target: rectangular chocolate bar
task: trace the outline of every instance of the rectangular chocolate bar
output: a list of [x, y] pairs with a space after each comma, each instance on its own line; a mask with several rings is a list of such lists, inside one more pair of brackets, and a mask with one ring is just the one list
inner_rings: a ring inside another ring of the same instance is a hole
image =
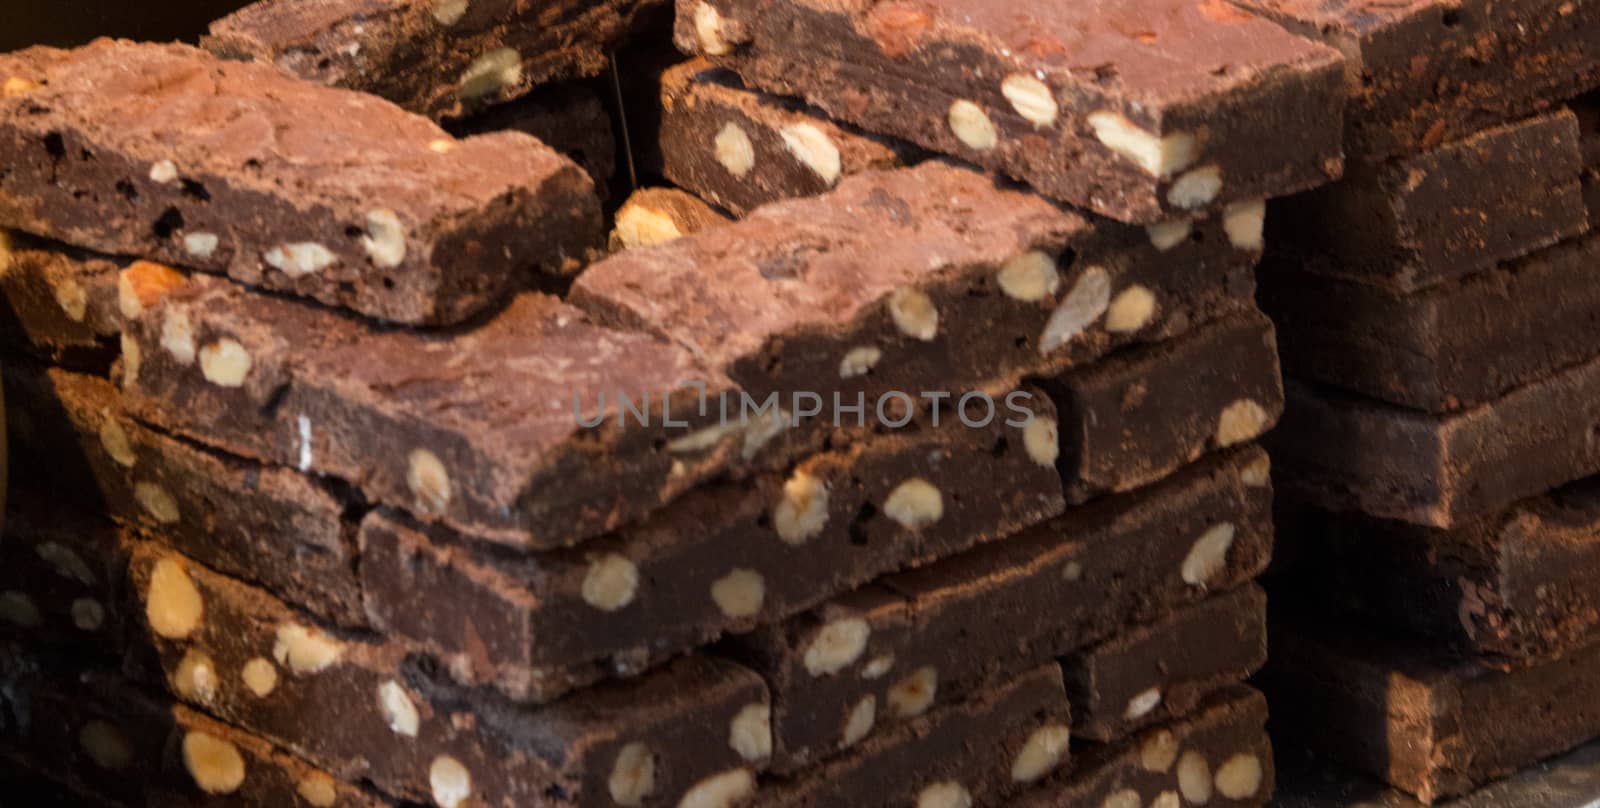
[[678, 0], [675, 39], [680, 48], [735, 70], [754, 88], [804, 99], [834, 118], [945, 153], [1027, 182], [1040, 192], [1121, 221], [1148, 223], [1311, 188], [1338, 176], [1341, 166], [1339, 127], [1344, 100], [1343, 61], [1336, 52], [1220, 4], [1197, 4], [1175, 0], [1104, 0], [1091, 4], [1043, 4], [1021, 12], [980, 0], [876, 3], [845, 7], [820, 0]]
[[1261, 302], [1283, 334], [1280, 348], [1287, 374], [1349, 390], [1411, 408], [1441, 413], [1479, 406], [1600, 354], [1600, 292], [1588, 280], [1600, 256], [1600, 233], [1591, 233], [1480, 273], [1403, 296], [1374, 286], [1295, 272], [1263, 272]]
[[1107, 642], [1072, 655], [1061, 662], [1074, 711], [1074, 731], [1077, 737], [1107, 742], [1127, 737], [1136, 730], [1189, 714], [1205, 697], [1227, 685], [1243, 682], [1264, 664], [1267, 656], [1266, 595], [1259, 587], [1249, 583], [1238, 589], [1177, 610], [1157, 622], [1130, 627]]
[[443, 122], [447, 129], [458, 137], [491, 133], [498, 130], [511, 129], [526, 133], [577, 163], [589, 174], [602, 201], [609, 198], [617, 168], [618, 146], [612, 116], [600, 94], [611, 90], [609, 84], [603, 85], [598, 81], [572, 81], [542, 86], [515, 101], [487, 109], [466, 119]]
[[1271, 540], [1267, 455], [1252, 446], [1212, 458], [1144, 490], [1099, 500], [1013, 537], [931, 565], [884, 579], [877, 585], [843, 596], [787, 623], [766, 626], [729, 642], [729, 652], [764, 675], [773, 693], [774, 769], [791, 772], [833, 754], [853, 738], [851, 719], [861, 713], [875, 717], [867, 727], [885, 728], [965, 693], [985, 680], [1012, 674], [1111, 637], [1128, 624], [1155, 620], [1214, 591], [1232, 589], [1258, 575], [1268, 562]]
[[488, 692], [460, 688], [442, 681], [443, 672], [409, 657], [409, 649], [397, 643], [335, 633], [315, 625], [264, 592], [212, 572], [160, 547], [136, 547], [131, 573], [145, 610], [148, 644], [156, 650], [170, 690], [183, 701], [232, 724], [248, 728], [347, 781], [366, 781], [395, 799], [508, 808], [530, 805], [599, 805], [608, 793], [617, 804], [640, 804], [648, 797], [669, 805], [693, 790], [750, 789], [769, 752], [768, 697], [759, 677], [730, 663], [698, 656], [687, 657], [644, 677], [588, 690], [538, 709], [510, 704]]
[[460, 116], [498, 101], [515, 98], [549, 81], [599, 75], [608, 65], [607, 54], [651, 18], [661, 4], [656, 0], [558, 0], [534, 4], [489, 0], [401, 0], [376, 4], [366, 0], [260, 0], [212, 23], [201, 45], [221, 55], [265, 61], [308, 81], [372, 93], [435, 119]]
[[1335, 511], [1358, 511], [1378, 517], [1445, 529], [1504, 508], [1520, 499], [1600, 471], [1600, 444], [1594, 440], [1593, 426], [1600, 421], [1600, 359], [1594, 359], [1521, 387], [1473, 409], [1442, 415], [1404, 409], [1293, 381], [1285, 385], [1287, 402], [1284, 420], [1265, 440], [1281, 470], [1279, 484], [1297, 500]]
[[[951, 422], [941, 428], [889, 434], [809, 458], [789, 471], [701, 487], [652, 515], [643, 524], [574, 548], [523, 558], [497, 557], [440, 531], [426, 532], [381, 510], [362, 524], [360, 569], [368, 612], [379, 628], [422, 645], [470, 681], [491, 681], [516, 698], [543, 702], [602, 677], [633, 673], [722, 635], [777, 621], [884, 574], [1015, 533], [1062, 512], [1061, 482], [1049, 460], [1028, 447], [1034, 427], [1020, 429], [997, 422], [982, 430]], [[1050, 418], [1047, 399], [1036, 399], [1040, 423]]]
[[83, 657], [115, 659], [125, 652], [130, 620], [126, 583], [127, 555], [119, 532], [113, 525], [30, 491], [14, 487], [8, 492], [5, 517], [6, 536], [0, 543], [0, 570], [6, 571], [0, 583], [0, 636], [11, 637], [34, 648], [46, 646], [69, 648]]
[[371, 96], [298, 82], [270, 66], [223, 61], [193, 47], [100, 40], [73, 51], [37, 47], [0, 56], [0, 159], [9, 169], [0, 179], [0, 225], [105, 253], [136, 256], [227, 275], [245, 283], [308, 297], [386, 320], [412, 324], [454, 324], [502, 301], [509, 290], [528, 285], [531, 271], [569, 275], [603, 236], [593, 185], [577, 166], [524, 134], [509, 132], [456, 140], [432, 123]]
[[731, 217], [690, 193], [670, 187], [645, 187], [634, 191], [617, 211], [609, 245], [612, 251], [656, 245], [703, 230], [724, 225], [731, 221]]
[[13, 458], [35, 486], [50, 489], [56, 497], [109, 516], [207, 564], [266, 587], [297, 606], [341, 625], [365, 625], [357, 569], [354, 525], [347, 524], [344, 498], [317, 480], [284, 468], [264, 466], [200, 448], [143, 426], [124, 413], [120, 394], [110, 381], [82, 374], [12, 362], [5, 363], [4, 380], [12, 405]]
[[47, 246], [24, 234], [0, 230], [0, 294], [4, 299], [0, 314], [0, 341], [9, 353], [31, 353], [55, 364], [103, 372], [114, 360], [121, 319], [118, 306], [117, 279], [124, 262], [56, 245]]
[[1374, 159], [1426, 150], [1440, 143], [1543, 110], [1554, 99], [1567, 99], [1600, 84], [1600, 52], [1592, 46], [1600, 35], [1600, 4], [1592, 0], [1416, 0], [1331, 3], [1321, 0], [1234, 0], [1238, 5], [1276, 21], [1292, 31], [1323, 40], [1347, 56], [1348, 111], [1345, 117], [1345, 148], [1350, 155]]
[[1268, 266], [1272, 272], [1309, 271], [1408, 292], [1456, 279], [1584, 232], [1589, 227], [1579, 182], [1582, 165], [1576, 117], [1562, 109], [1507, 125], [1488, 128], [1414, 156], [1375, 163], [1353, 160], [1343, 179], [1323, 188], [1273, 203], [1267, 242], [1272, 246]]

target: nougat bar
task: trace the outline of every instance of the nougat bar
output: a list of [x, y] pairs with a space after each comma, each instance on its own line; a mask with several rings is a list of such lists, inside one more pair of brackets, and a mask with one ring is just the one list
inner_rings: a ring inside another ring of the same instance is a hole
[[1372, 286], [1298, 272], [1264, 271], [1261, 280], [1261, 305], [1277, 323], [1285, 371], [1292, 376], [1352, 391], [1407, 407], [1440, 413], [1479, 406], [1600, 354], [1600, 290], [1588, 281], [1600, 257], [1600, 233], [1590, 233], [1480, 273], [1405, 295]]
[[1358, 511], [1374, 516], [1444, 529], [1504, 508], [1523, 498], [1600, 471], [1600, 442], [1595, 441], [1594, 424], [1600, 423], [1600, 359], [1591, 359], [1469, 410], [1439, 415], [1404, 409], [1293, 381], [1286, 385], [1287, 406], [1282, 422], [1265, 440], [1282, 472], [1278, 482], [1298, 500], [1334, 511]]
[[226, 280], [196, 274], [179, 280], [126, 325], [123, 384], [128, 412], [172, 432], [240, 456], [342, 479], [359, 488], [368, 498], [497, 542], [520, 548], [552, 548], [603, 532], [654, 510], [718, 466], [726, 454], [758, 451], [761, 445], [736, 422], [721, 435], [689, 437], [688, 423], [717, 413], [696, 409], [697, 391], [680, 384], [697, 382], [713, 393], [731, 389], [719, 374], [705, 369], [688, 351], [645, 335], [600, 327], [554, 297], [536, 293], [521, 294], [491, 319], [466, 330], [440, 333], [387, 330], [331, 311], [252, 293]]
[[1278, 22], [1288, 29], [1325, 42], [1347, 56], [1348, 111], [1344, 118], [1345, 148], [1350, 156], [1374, 159], [1417, 152], [1545, 109], [1552, 99], [1567, 99], [1600, 84], [1600, 53], [1593, 46], [1600, 36], [1600, 3], [1593, 0], [1424, 0], [1329, 2], [1322, 0], [1233, 0], [1239, 6]]
[[633, 192], [617, 211], [609, 246], [614, 251], [623, 249], [652, 246], [703, 230], [728, 224], [731, 218], [698, 197], [679, 189], [666, 187], [644, 187]]
[[1328, 759], [1372, 775], [1427, 802], [1459, 795], [1600, 735], [1600, 683], [1592, 674], [1600, 658], [1600, 645], [1577, 649], [1559, 658], [1533, 661], [1509, 671], [1497, 670], [1370, 630], [1327, 626], [1312, 619], [1288, 619], [1271, 634], [1271, 654], [1262, 679], [1272, 705], [1275, 727]]
[[4, 367], [4, 379], [16, 412], [28, 427], [11, 441], [15, 458], [29, 467], [34, 485], [48, 485], [58, 498], [111, 517], [211, 566], [262, 585], [292, 603], [342, 625], [366, 624], [356, 571], [355, 529], [345, 521], [346, 504], [339, 493], [296, 471], [241, 460], [195, 446], [142, 425], [124, 412], [119, 392], [111, 382], [90, 375], [12, 363]]
[[1127, 624], [1157, 620], [1179, 607], [1248, 582], [1266, 566], [1271, 550], [1270, 493], [1266, 454], [1249, 446], [1205, 461], [1149, 488], [1096, 501], [1015, 536], [924, 567], [884, 579], [787, 622], [763, 627], [727, 643], [728, 652], [763, 675], [773, 691], [774, 769], [789, 772], [829, 756], [862, 737], [962, 695], [989, 678], [1008, 675], [1112, 637]]
[[594, 81], [573, 81], [543, 86], [515, 101], [486, 109], [465, 119], [443, 122], [448, 131], [459, 137], [488, 133], [504, 129], [516, 130], [529, 134], [584, 168], [591, 178], [602, 201], [609, 199], [611, 186], [616, 176], [618, 145], [612, 117], [600, 95], [609, 89]]
[[1267, 702], [1258, 691], [1236, 684], [1204, 699], [1192, 713], [1114, 744], [1085, 744], [1074, 749], [1074, 766], [1007, 803], [1010, 808], [1116, 808], [1142, 806], [1206, 805], [1210, 808], [1251, 808], [1267, 804], [1274, 790], [1275, 770], [1272, 745], [1264, 726], [1268, 718]]
[[1105, 742], [1127, 737], [1136, 730], [1189, 714], [1208, 695], [1230, 684], [1242, 682], [1260, 668], [1267, 658], [1266, 595], [1259, 587], [1249, 583], [1238, 589], [1180, 609], [1156, 622], [1128, 628], [1110, 640], [1061, 660], [1074, 715], [1075, 736]]
[[[1069, 764], [1070, 711], [1058, 666], [1050, 663], [988, 685], [963, 701], [940, 708], [887, 732], [862, 740], [849, 754], [787, 779], [763, 782], [754, 804], [779, 808], [819, 808], [848, 805], [854, 808], [883, 808], [1006, 804], [1005, 798]], [[855, 726], [871, 728], [871, 715]]]
[[1149, 223], [1311, 188], [1338, 176], [1342, 160], [1339, 128], [1344, 101], [1343, 60], [1336, 51], [1283, 31], [1265, 20], [1215, 4], [1196, 4], [1179, 0], [1101, 0], [1092, 4], [1043, 4], [1021, 9], [980, 0], [901, 0], [846, 6], [821, 0], [678, 0], [675, 40], [686, 52], [700, 52], [762, 91], [803, 98], [832, 117], [948, 154], [1026, 182], [1041, 193], [1126, 222]]
[[667, 68], [661, 75], [658, 147], [661, 174], [674, 183], [740, 216], [762, 205], [784, 199], [821, 194], [834, 186], [841, 178], [877, 169], [891, 169], [920, 161], [923, 152], [907, 143], [868, 133], [834, 121], [795, 99], [749, 90], [732, 72], [698, 58]]
[[266, 737], [345, 780], [369, 782], [396, 799], [491, 806], [564, 805], [637, 804], [648, 798], [670, 805], [691, 791], [750, 786], [769, 753], [768, 696], [758, 676], [727, 662], [696, 656], [678, 660], [652, 675], [588, 690], [542, 708], [516, 706], [488, 692], [456, 687], [435, 667], [413, 658], [402, 644], [333, 632], [308, 621], [266, 593], [210, 571], [162, 548], [144, 545], [135, 549], [131, 575], [144, 604], [148, 643], [157, 651], [170, 691], [190, 705]]
[[534, 273], [570, 274], [603, 237], [593, 184], [578, 166], [524, 134], [509, 132], [457, 140], [435, 125], [375, 97], [298, 82], [268, 65], [226, 62], [191, 47], [101, 40], [71, 51], [37, 47], [0, 56], [0, 78], [8, 89], [0, 101], [0, 159], [9, 169], [0, 179], [0, 225], [109, 254], [136, 256], [231, 276], [242, 282], [342, 306], [385, 320], [413, 324], [453, 324], [502, 301], [508, 290], [532, 284]]
[[1580, 187], [1581, 158], [1577, 122], [1572, 112], [1563, 110], [1476, 132], [1417, 155], [1375, 163], [1353, 160], [1341, 181], [1310, 192], [1273, 202], [1267, 237], [1270, 272], [1310, 271], [1407, 292], [1468, 275], [1584, 232], [1589, 226]]
[[377, 3], [367, 0], [260, 0], [212, 23], [201, 45], [221, 55], [268, 62], [307, 81], [352, 89], [384, 97], [400, 106], [436, 119], [460, 116], [497, 101], [514, 98], [551, 81], [598, 75], [608, 66], [607, 53], [621, 43], [661, 5], [660, 0], [557, 0], [535, 3], [500, 0], [405, 0]]
[[720, 482], [692, 491], [638, 525], [574, 548], [526, 558], [496, 558], [437, 531], [427, 533], [381, 511], [366, 519], [361, 532], [361, 573], [369, 613], [381, 629], [419, 643], [476, 680], [491, 680], [514, 697], [542, 702], [606, 675], [629, 674], [729, 632], [779, 620], [886, 573], [1012, 534], [1062, 512], [1060, 479], [1035, 437], [1050, 415], [1043, 397], [1036, 399], [1038, 423], [1019, 429], [998, 422], [982, 430], [955, 423], [919, 432], [893, 433], [808, 458], [786, 473], [764, 474], [745, 481]]
[[57, 245], [52, 249], [23, 234], [0, 230], [0, 294], [4, 300], [0, 313], [0, 341], [9, 353], [30, 353], [56, 364], [97, 371], [107, 369], [115, 355], [115, 342], [121, 326], [117, 289], [118, 275], [125, 262]]
[[82, 657], [114, 659], [125, 653], [130, 619], [126, 586], [127, 553], [121, 536], [114, 525], [27, 489], [9, 490], [5, 513], [6, 535], [0, 547], [0, 633], [36, 648], [47, 646], [69, 648]]

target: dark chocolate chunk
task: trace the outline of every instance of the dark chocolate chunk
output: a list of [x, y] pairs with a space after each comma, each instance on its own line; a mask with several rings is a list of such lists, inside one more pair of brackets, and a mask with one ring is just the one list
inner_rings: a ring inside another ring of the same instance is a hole
[[618, 210], [615, 217], [615, 225], [610, 238], [610, 248], [614, 251], [630, 248], [652, 246], [703, 230], [727, 224], [732, 218], [694, 195], [678, 189], [663, 187], [646, 187], [634, 191]]
[[124, 262], [56, 245], [45, 245], [26, 235], [0, 230], [0, 294], [4, 299], [0, 315], [0, 340], [10, 353], [30, 353], [56, 364], [98, 372], [108, 369], [116, 354], [115, 339], [120, 332], [121, 318], [118, 308], [117, 280]]
[[484, 134], [503, 129], [511, 129], [527, 133], [582, 166], [590, 176], [602, 200], [608, 198], [616, 175], [618, 148], [612, 117], [600, 95], [610, 89], [596, 81], [563, 83], [544, 86], [513, 102], [487, 109], [464, 120], [446, 123], [447, 128], [458, 136]]

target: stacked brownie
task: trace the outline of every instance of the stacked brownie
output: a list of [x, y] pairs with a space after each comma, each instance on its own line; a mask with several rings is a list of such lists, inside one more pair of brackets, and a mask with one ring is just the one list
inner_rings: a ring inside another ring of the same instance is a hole
[[1600, 86], [1600, 5], [1585, 3], [1464, 4], [1425, 2], [1334, 9], [1310, 2], [1249, 2], [1293, 27], [1316, 31], [1346, 53], [1361, 54], [1345, 128], [1346, 176], [1338, 183], [1273, 204], [1261, 301], [1279, 328], [1289, 398], [1283, 424], [1271, 439], [1278, 475], [1282, 548], [1269, 693], [1282, 734], [1429, 801], [1460, 794], [1600, 734], [1600, 712], [1590, 660], [1600, 650], [1593, 573], [1600, 542], [1594, 400], [1600, 378], [1600, 307], [1591, 275], [1600, 252], [1595, 96], [1582, 94]]

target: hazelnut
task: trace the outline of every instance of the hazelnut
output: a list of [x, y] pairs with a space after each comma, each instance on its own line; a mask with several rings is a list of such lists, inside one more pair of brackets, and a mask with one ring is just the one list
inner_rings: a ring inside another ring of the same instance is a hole
[[241, 678], [247, 689], [260, 699], [269, 695], [276, 688], [278, 677], [277, 670], [272, 662], [262, 657], [253, 657], [244, 664], [241, 670]]
[[1074, 560], [1069, 562], [1063, 566], [1062, 573], [1062, 578], [1070, 582], [1075, 582], [1081, 580], [1083, 575], [1083, 565], [1078, 561]]
[[188, 366], [194, 362], [197, 351], [191, 320], [185, 310], [178, 308], [169, 308], [164, 312], [162, 326], [161, 345], [181, 365]]
[[416, 508], [423, 513], [444, 513], [451, 497], [451, 482], [443, 464], [437, 456], [428, 449], [418, 448], [408, 454], [407, 485], [415, 498]]
[[149, 482], [140, 482], [135, 485], [135, 498], [149, 515], [162, 524], [172, 524], [181, 520], [178, 504], [166, 490], [157, 484]]
[[898, 681], [889, 688], [886, 701], [892, 715], [898, 718], [908, 718], [920, 715], [931, 707], [937, 695], [938, 681], [937, 669], [932, 666], [924, 666]]
[[809, 122], [801, 122], [785, 126], [778, 132], [788, 150], [804, 165], [831, 187], [838, 179], [841, 172], [841, 156], [837, 147], [828, 135]]
[[1223, 226], [1231, 244], [1238, 249], [1255, 251], [1264, 247], [1264, 221], [1266, 213], [1266, 204], [1264, 199], [1230, 204], [1223, 209]]
[[1184, 210], [1191, 210], [1203, 207], [1215, 199], [1222, 189], [1223, 183], [1219, 167], [1214, 164], [1193, 169], [1179, 176], [1168, 189], [1167, 200], [1171, 205]]
[[521, 58], [515, 48], [503, 47], [489, 51], [478, 58], [463, 72], [460, 82], [462, 99], [474, 99], [520, 84], [523, 80]]
[[217, 678], [215, 664], [209, 655], [197, 649], [190, 649], [181, 660], [172, 676], [173, 688], [186, 700], [208, 705], [217, 695]]
[[799, 545], [816, 536], [823, 530], [828, 519], [829, 489], [825, 482], [802, 470], [797, 470], [784, 484], [783, 497], [773, 511], [773, 525], [780, 539], [786, 544]]
[[921, 341], [932, 341], [937, 333], [938, 325], [938, 311], [930, 298], [921, 291], [909, 289], [898, 289], [890, 295], [888, 306], [892, 320], [899, 331], [908, 336]]
[[170, 160], [161, 160], [152, 164], [147, 176], [151, 181], [161, 184], [167, 184], [175, 182], [179, 179], [179, 172], [174, 162]]
[[102, 420], [98, 433], [103, 448], [109, 457], [123, 467], [131, 468], [137, 463], [137, 457], [130, 445], [128, 437], [116, 417], [110, 411], [102, 411]]
[[1214, 776], [1215, 788], [1223, 796], [1231, 800], [1243, 800], [1254, 797], [1260, 789], [1263, 779], [1263, 769], [1259, 758], [1253, 754], [1244, 753], [1234, 755], [1217, 768]]
[[97, 578], [87, 564], [79, 554], [67, 546], [51, 541], [39, 543], [34, 549], [37, 556], [51, 566], [57, 575], [91, 587], [95, 585]]
[[906, 529], [917, 530], [937, 522], [943, 517], [942, 495], [937, 487], [923, 478], [912, 478], [902, 482], [888, 495], [883, 504], [883, 511], [885, 515]]
[[208, 381], [218, 386], [232, 388], [241, 387], [252, 368], [252, 358], [242, 344], [231, 338], [223, 338], [200, 348], [199, 359], [203, 377]]
[[120, 336], [120, 346], [123, 359], [123, 384], [131, 386], [137, 381], [141, 362], [141, 354], [138, 342], [125, 330]]
[[1051, 126], [1056, 120], [1059, 113], [1059, 107], [1050, 88], [1038, 78], [1024, 74], [1013, 74], [1006, 77], [1001, 84], [1001, 93], [1010, 103], [1019, 116], [1039, 127]]
[[1181, 808], [1182, 804], [1177, 792], [1166, 790], [1159, 793], [1155, 799], [1150, 803], [1150, 808]]
[[1263, 487], [1269, 484], [1271, 464], [1269, 456], [1262, 454], [1254, 460], [1240, 472], [1240, 479], [1246, 485], [1252, 487]]
[[214, 233], [198, 231], [184, 234], [182, 242], [186, 253], [196, 258], [204, 259], [211, 258], [219, 244], [219, 237]]
[[1263, 407], [1252, 399], [1238, 399], [1226, 406], [1219, 415], [1216, 433], [1218, 447], [1228, 447], [1253, 439], [1265, 431], [1271, 419], [1269, 415]]
[[744, 759], [753, 762], [770, 757], [772, 750], [771, 712], [769, 705], [762, 703], [748, 704], [740, 710], [730, 723], [729, 736], [729, 746]]
[[671, 217], [659, 211], [653, 210], [636, 203], [630, 203], [622, 208], [616, 215], [615, 228], [618, 239], [625, 249], [652, 246], [668, 242], [681, 237], [683, 234]]
[[296, 793], [309, 804], [318, 808], [332, 808], [337, 800], [336, 784], [333, 778], [325, 772], [312, 770], [307, 772], [299, 781], [296, 787]]
[[993, 149], [998, 144], [998, 137], [995, 127], [983, 109], [971, 101], [964, 99], [957, 99], [949, 108], [947, 115], [949, 127], [958, 140], [966, 146], [974, 150], [985, 151]]
[[1023, 430], [1023, 441], [1026, 454], [1033, 463], [1044, 467], [1054, 467], [1059, 455], [1059, 429], [1057, 420], [1052, 417], [1035, 415], [1029, 419]]
[[719, 11], [708, 3], [700, 2], [693, 12], [693, 22], [696, 35], [703, 53], [709, 56], [721, 56], [732, 52], [733, 46], [723, 37], [723, 22]]
[[1055, 294], [1059, 288], [1060, 278], [1054, 258], [1043, 251], [1031, 250], [1009, 260], [999, 270], [996, 277], [997, 283], [1003, 293], [1014, 299], [1025, 302], [1035, 302]]
[[432, 15], [442, 26], [452, 26], [463, 18], [468, 8], [468, 0], [438, 0], [433, 4]]
[[181, 564], [170, 558], [163, 558], [156, 562], [151, 571], [146, 598], [146, 618], [153, 631], [159, 636], [169, 639], [179, 640], [189, 637], [199, 626], [203, 617], [204, 608], [202, 596], [192, 580]]
[[64, 279], [54, 290], [54, 295], [56, 302], [66, 316], [73, 322], [83, 322], [86, 316], [88, 301], [87, 294], [81, 285], [71, 279]]
[[864, 619], [857, 617], [834, 620], [818, 630], [803, 653], [803, 664], [812, 677], [836, 674], [859, 659], [865, 650], [871, 633], [871, 627]]
[[126, 770], [133, 763], [133, 752], [122, 732], [109, 723], [101, 720], [90, 720], [83, 725], [77, 736], [79, 745], [94, 764], [100, 768], [112, 771]]
[[875, 724], [877, 699], [875, 695], [869, 694], [862, 698], [852, 707], [847, 716], [842, 731], [841, 748], [849, 748], [870, 734]]
[[209, 795], [234, 793], [243, 783], [246, 773], [244, 759], [235, 745], [231, 742], [197, 730], [189, 730], [182, 741], [182, 756], [186, 767], [197, 786]]
[[1137, 720], [1149, 714], [1159, 706], [1162, 701], [1162, 691], [1157, 687], [1152, 687], [1138, 693], [1129, 699], [1123, 716], [1128, 720]]
[[736, 123], [730, 122], [724, 125], [714, 139], [714, 151], [717, 161], [736, 178], [743, 178], [754, 168], [755, 157], [752, 143], [747, 133]]
[[1070, 731], [1066, 725], [1050, 724], [1039, 728], [1031, 734], [1013, 761], [1011, 775], [1013, 782], [1028, 783], [1036, 781], [1048, 774], [1060, 765], [1068, 750]]
[[74, 599], [70, 605], [70, 615], [75, 627], [82, 631], [89, 632], [96, 632], [104, 625], [105, 613], [104, 607], [97, 601], [91, 598], [85, 597]]
[[958, 782], [951, 780], [931, 784], [920, 791], [917, 798], [916, 808], [972, 808], [973, 804], [972, 797], [966, 788]]
[[472, 790], [471, 775], [462, 763], [450, 755], [439, 755], [432, 760], [429, 771], [429, 782], [433, 798], [440, 808], [455, 808], [470, 798]]
[[420, 721], [417, 709], [402, 686], [397, 681], [390, 679], [381, 684], [377, 691], [378, 707], [387, 725], [395, 734], [413, 738], [417, 737]]
[[318, 272], [332, 264], [337, 260], [336, 256], [321, 244], [314, 242], [296, 242], [280, 244], [269, 249], [263, 255], [265, 262], [270, 266], [283, 272], [292, 278], [297, 278]]
[[1135, 284], [1120, 292], [1111, 302], [1106, 315], [1105, 327], [1108, 332], [1116, 334], [1135, 333], [1149, 323], [1155, 311], [1155, 295], [1143, 285]]
[[871, 371], [882, 358], [882, 350], [874, 346], [861, 346], [852, 349], [844, 355], [840, 363], [839, 372], [841, 379], [849, 379], [865, 375]]
[[1184, 752], [1177, 765], [1177, 777], [1180, 793], [1190, 804], [1198, 806], [1208, 803], [1212, 795], [1212, 779], [1208, 763], [1200, 753], [1194, 750]]
[[34, 600], [25, 593], [13, 590], [0, 592], [0, 619], [22, 628], [36, 628], [42, 624], [42, 616]]
[[1188, 220], [1171, 220], [1151, 224], [1146, 226], [1147, 233], [1152, 245], [1159, 252], [1166, 252], [1189, 238], [1193, 230], [1193, 223]]
[[886, 653], [874, 657], [865, 665], [860, 673], [861, 678], [868, 680], [878, 679], [887, 674], [893, 667], [895, 663], [895, 655], [891, 653]]
[[1046, 354], [1067, 343], [1082, 333], [1107, 310], [1110, 300], [1110, 278], [1106, 270], [1098, 266], [1089, 266], [1082, 274], [1048, 320], [1040, 338], [1040, 353]]
[[320, 673], [335, 664], [343, 654], [343, 645], [320, 630], [288, 622], [277, 629], [273, 655], [278, 664], [285, 667], [296, 676]]
[[1090, 114], [1087, 120], [1097, 139], [1111, 151], [1136, 163], [1148, 174], [1158, 177], [1168, 176], [1189, 166], [1198, 158], [1198, 141], [1192, 133], [1179, 133], [1160, 137], [1137, 126], [1119, 113], [1103, 110]]
[[405, 228], [394, 211], [386, 208], [368, 211], [366, 215], [366, 233], [362, 238], [361, 243], [375, 266], [381, 268], [392, 268], [402, 263], [407, 251]]
[[7, 98], [19, 97], [42, 86], [38, 83], [20, 76], [9, 76], [0, 87], [0, 97]]
[[1129, 788], [1125, 788], [1112, 793], [1103, 802], [1101, 808], [1139, 808], [1143, 805], [1140, 793], [1136, 790]]
[[735, 769], [713, 775], [701, 780], [688, 789], [678, 803], [676, 808], [731, 808], [742, 803], [756, 791], [756, 781], [751, 772], [744, 769]]
[[1235, 536], [1235, 528], [1232, 523], [1224, 522], [1208, 529], [1195, 541], [1180, 568], [1182, 580], [1191, 585], [1202, 586], [1226, 569], [1226, 558]]
[[146, 260], [136, 260], [120, 272], [118, 278], [118, 302], [120, 312], [125, 319], [132, 320], [142, 315], [143, 311], [161, 301], [168, 293], [184, 284], [186, 279], [183, 274], [167, 266]]
[[763, 604], [765, 588], [763, 577], [757, 572], [749, 569], [735, 569], [713, 583], [711, 587], [711, 596], [724, 615], [732, 619], [742, 619], [751, 617], [759, 613]]
[[591, 560], [581, 586], [581, 595], [584, 601], [595, 608], [608, 612], [616, 611], [629, 605], [635, 598], [639, 583], [639, 573], [635, 563], [622, 556], [612, 552]]
[[634, 742], [626, 745], [618, 752], [608, 783], [609, 794], [615, 804], [629, 808], [640, 806], [655, 791], [655, 756], [643, 743]]

